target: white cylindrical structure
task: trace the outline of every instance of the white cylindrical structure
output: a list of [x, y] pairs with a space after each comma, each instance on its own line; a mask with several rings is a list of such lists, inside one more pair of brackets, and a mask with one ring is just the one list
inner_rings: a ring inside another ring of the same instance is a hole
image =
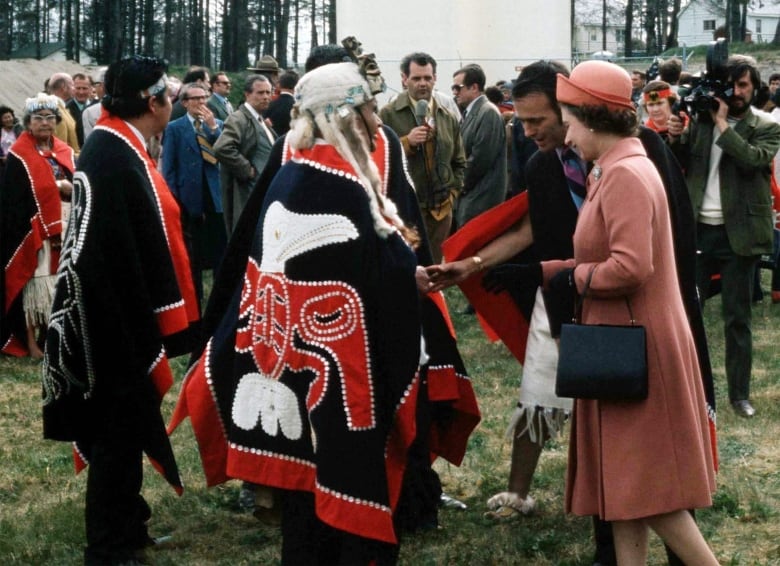
[[405, 55], [417, 51], [429, 52], [437, 61], [437, 89], [449, 93], [453, 73], [464, 65], [477, 62], [485, 70], [488, 86], [500, 79], [508, 80], [516, 78], [521, 67], [539, 59], [556, 59], [569, 66], [571, 58], [570, 0], [530, 0], [514, 1], [482, 0], [478, 2], [461, 0], [400, 0], [377, 2], [361, 0], [337, 0], [337, 33], [339, 40], [351, 35], [361, 41], [366, 52], [375, 53], [391, 94], [401, 89], [399, 63]]

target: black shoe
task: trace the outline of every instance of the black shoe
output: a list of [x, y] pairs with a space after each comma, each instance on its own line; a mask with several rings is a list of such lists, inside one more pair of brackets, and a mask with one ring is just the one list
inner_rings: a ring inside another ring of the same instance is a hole
[[755, 414], [755, 410], [751, 403], [747, 400], [739, 400], [737, 401], [732, 401], [731, 405], [735, 413], [740, 416], [746, 418], [752, 418]]

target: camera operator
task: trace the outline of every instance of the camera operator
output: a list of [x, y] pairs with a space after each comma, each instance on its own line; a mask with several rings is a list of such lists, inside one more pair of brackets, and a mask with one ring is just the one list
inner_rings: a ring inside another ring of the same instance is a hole
[[697, 262], [697, 282], [702, 300], [707, 297], [711, 275], [720, 272], [726, 343], [726, 370], [729, 398], [734, 411], [747, 419], [756, 413], [749, 400], [752, 357], [751, 309], [754, 268], [761, 254], [771, 252], [773, 244], [773, 219], [770, 177], [772, 159], [780, 147], [780, 125], [752, 112], [751, 101], [760, 84], [760, 74], [752, 57], [734, 55], [726, 61], [727, 82], [733, 94], [714, 93], [717, 109], [700, 110], [690, 121], [686, 128], [680, 116], [672, 115], [669, 120], [670, 143], [686, 165], [686, 175], [691, 199], [697, 219], [697, 240], [699, 251]]

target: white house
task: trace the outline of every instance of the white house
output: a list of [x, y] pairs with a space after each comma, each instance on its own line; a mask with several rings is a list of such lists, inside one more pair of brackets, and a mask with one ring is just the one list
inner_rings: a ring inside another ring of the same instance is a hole
[[571, 56], [570, 0], [481, 0], [477, 2], [470, 0], [395, 0], [391, 2], [368, 2], [364, 0], [338, 0], [337, 5], [337, 34], [339, 39], [352, 35], [361, 41], [366, 52], [375, 53], [391, 94], [401, 90], [399, 64], [404, 55], [417, 51], [427, 52], [437, 60], [437, 88], [449, 94], [453, 73], [465, 64], [479, 63], [485, 71], [488, 84], [515, 78], [522, 67], [541, 58], [558, 60], [570, 65]]
[[[725, 0], [691, 0], [680, 12], [678, 18], [678, 43], [690, 46], [706, 44], [714, 40], [714, 31], [726, 24]], [[751, 41], [758, 43], [770, 42], [773, 38], [780, 15], [780, 5], [768, 0], [752, 0], [748, 3], [747, 12], [747, 33]]]
[[[579, 54], [590, 54], [604, 50], [603, 43], [603, 0], [575, 0], [575, 27], [573, 41], [574, 51]], [[624, 52], [625, 44], [625, 3], [612, 0], [607, 1], [606, 50], [616, 54]]]

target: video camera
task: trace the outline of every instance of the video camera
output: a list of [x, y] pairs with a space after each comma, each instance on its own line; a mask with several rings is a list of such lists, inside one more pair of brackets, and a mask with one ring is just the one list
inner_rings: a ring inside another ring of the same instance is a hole
[[701, 77], [695, 77], [690, 85], [681, 86], [678, 93], [680, 97], [672, 110], [676, 115], [682, 108], [688, 115], [699, 114], [708, 116], [710, 110], [715, 111], [719, 109], [718, 98], [727, 101], [733, 94], [733, 84], [729, 82], [727, 63], [729, 55], [728, 50], [728, 42], [724, 37], [708, 44], [706, 56], [706, 70]]

